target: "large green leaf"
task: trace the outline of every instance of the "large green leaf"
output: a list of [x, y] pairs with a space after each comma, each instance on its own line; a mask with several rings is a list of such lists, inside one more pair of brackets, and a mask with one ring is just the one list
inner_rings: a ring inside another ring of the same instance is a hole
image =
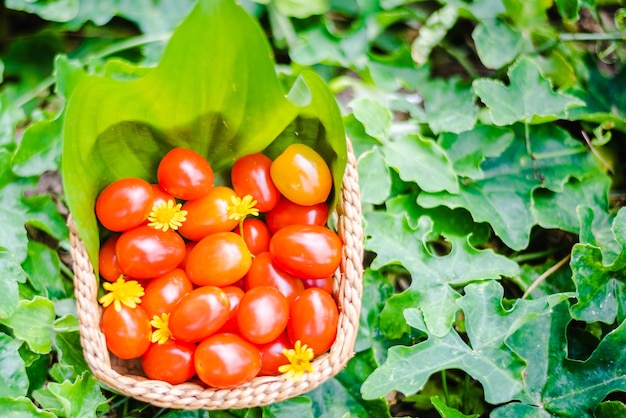
[[[0, 332], [0, 358], [2, 358], [2, 367], [0, 367], [0, 398], [23, 396], [27, 394], [29, 382], [24, 361], [19, 355], [18, 350], [22, 343], [6, 334]], [[2, 406], [0, 406], [0, 411], [2, 410]]]
[[521, 33], [512, 27], [502, 19], [498, 18], [485, 19], [479, 24], [475, 28], [471, 34], [476, 46], [477, 53], [481, 61], [487, 68], [494, 69], [498, 69], [509, 63], [515, 59], [522, 49], [524, 39]]
[[70, 417], [94, 417], [98, 416], [98, 410], [105, 410], [108, 408], [106, 404], [107, 400], [104, 396], [98, 383], [94, 377], [89, 373], [85, 372], [74, 381], [67, 380], [61, 383], [51, 382], [45, 388], [34, 391], [33, 398], [46, 409], [51, 410], [61, 416]]
[[278, 137], [281, 141], [271, 149], [273, 154], [291, 142], [305, 142], [316, 147], [330, 165], [335, 178], [335, 190], [338, 190], [346, 160], [346, 146], [342, 123], [336, 102], [321, 79], [313, 73], [304, 71], [294, 84], [288, 98], [278, 82], [268, 44], [257, 22], [231, 0], [202, 0], [175, 31], [158, 66], [144, 71], [146, 75], [130, 80], [119, 80], [113, 75], [84, 77], [75, 89], [69, 100], [65, 117], [62, 162], [63, 181], [69, 207], [92, 260], [97, 260], [98, 230], [93, 208], [96, 196], [109, 182], [122, 177], [137, 176], [154, 182], [158, 161], [171, 147], [182, 146], [196, 150], [210, 161], [219, 178], [226, 178], [225, 173], [237, 157], [264, 150]]
[[509, 129], [502, 128], [491, 125], [478, 125], [471, 130], [460, 134], [444, 133], [439, 137], [439, 143], [445, 151], [448, 158], [451, 162], [454, 170], [458, 176], [467, 177], [474, 179], [479, 179], [484, 178], [484, 173], [479, 166], [489, 157], [498, 157], [511, 143], [514, 139], [513, 132]]
[[527, 57], [522, 57], [510, 66], [508, 73], [510, 82], [509, 87], [494, 79], [478, 79], [473, 82], [474, 89], [476, 93], [489, 109], [494, 124], [500, 126], [512, 124], [518, 121], [530, 123], [543, 122], [565, 117], [570, 107], [583, 104], [583, 102], [572, 96], [558, 92], [553, 91], [549, 80], [542, 75], [537, 65]]
[[[407, 395], [418, 390], [424, 385], [431, 374], [441, 370], [456, 368], [462, 369], [482, 383], [485, 393], [485, 399], [490, 403], [501, 403], [519, 399], [522, 383], [523, 363], [519, 357], [505, 346], [504, 342], [507, 337], [537, 316], [551, 312], [552, 306], [567, 298], [562, 295], [555, 295], [549, 299], [534, 301], [518, 300], [509, 311], [502, 306], [503, 289], [495, 280], [467, 285], [464, 294], [457, 302], [464, 312], [466, 320], [468, 343], [466, 343], [454, 329], [440, 338], [430, 334], [427, 340], [409, 347], [397, 346], [391, 348], [386, 362], [372, 373], [363, 384], [362, 389], [365, 398], [385, 395], [392, 390], [398, 390]], [[420, 310], [413, 308], [404, 311], [405, 318], [410, 325], [423, 331], [427, 330]]]
[[36, 353], [42, 354], [46, 354], [50, 352], [52, 345], [52, 324], [54, 320], [54, 307], [51, 301], [42, 297], [37, 296], [31, 301], [23, 299], [19, 301], [16, 309], [12, 316], [6, 319], [0, 320], [1, 323], [11, 327], [16, 338], [26, 342], [31, 350]]
[[[387, 211], [365, 213], [366, 248], [377, 254], [370, 267], [374, 269], [400, 263], [411, 275], [412, 280], [410, 288], [390, 298], [381, 315], [381, 329], [391, 338], [399, 338], [403, 332], [408, 332], [408, 327], [398, 320], [406, 308], [418, 306], [424, 315], [424, 319], [430, 333], [437, 336], [444, 336], [452, 326], [458, 306], [454, 301], [460, 296], [453, 287], [459, 287], [469, 282], [517, 275], [518, 267], [516, 263], [488, 249], [478, 251], [477, 246], [484, 244], [488, 238], [486, 224], [475, 224], [465, 210], [450, 210], [446, 208], [424, 209], [416, 204], [414, 195], [402, 195], [387, 201]], [[449, 252], [440, 255], [433, 252], [433, 246], [442, 238], [446, 241], [438, 243], [449, 246]], [[393, 236], [387, 231], [394, 231]]]
[[585, 86], [578, 91], [574, 91], [573, 94], [585, 102], [585, 106], [572, 108], [569, 112], [570, 119], [590, 121], [598, 123], [603, 123], [609, 126], [614, 125], [616, 129], [626, 131], [626, 71], [622, 69], [618, 72], [610, 76], [606, 74], [599, 69], [597, 64], [593, 63], [588, 66], [589, 76]]
[[313, 418], [314, 416], [312, 412], [312, 403], [310, 399], [303, 396], [300, 396], [276, 403], [263, 407], [262, 418], [291, 418], [295, 416], [306, 418]]
[[470, 86], [465, 85], [458, 79], [453, 78], [449, 80], [436, 79], [424, 84], [419, 90], [424, 96], [424, 104], [426, 115], [426, 120], [434, 133], [445, 132], [451, 132], [458, 133], [467, 131], [473, 128], [477, 118], [478, 108], [475, 102], [476, 98]]
[[[576, 286], [578, 302], [571, 307], [572, 316], [576, 319], [592, 322], [601, 321], [610, 324], [618, 317], [620, 308], [626, 304], [626, 295], [620, 290], [624, 285], [626, 277], [624, 270], [626, 263], [626, 209], [621, 208], [611, 222], [610, 228], [612, 243], [582, 243], [576, 244], [572, 250], [572, 257], [570, 263], [572, 271], [572, 280]], [[594, 217], [589, 216], [586, 223], [591, 224]]]
[[369, 416], [384, 418], [390, 416], [388, 403], [383, 399], [366, 400], [362, 398], [360, 390], [363, 382], [367, 377], [378, 366], [373, 357], [372, 350], [366, 350], [355, 355], [347, 365], [345, 369], [337, 375], [306, 395], [313, 401], [313, 416], [321, 418], [332, 418], [344, 416], [348, 412], [350, 416], [361, 417]]
[[[440, 192], [434, 193], [423, 191], [418, 197], [418, 204], [427, 207], [443, 205], [453, 208], [463, 207], [470, 211], [476, 222], [489, 222], [498, 236], [510, 247], [517, 250], [525, 248], [529, 241], [531, 227], [540, 222], [555, 222], [562, 218], [563, 222], [551, 225], [552, 227], [569, 228], [569, 219], [576, 218], [576, 206], [565, 208], [571, 212], [566, 216], [560, 213], [564, 208], [554, 205], [531, 205], [534, 192], [547, 190], [559, 193], [563, 191], [567, 182], [573, 178], [582, 180], [588, 177], [602, 175], [600, 168], [591, 153], [564, 130], [550, 124], [529, 125], [526, 136], [526, 129], [515, 129], [516, 137], [504, 152], [493, 158], [488, 158], [480, 165], [483, 177], [475, 181], [461, 182], [459, 193]], [[492, 146], [489, 137], [469, 136], [466, 139], [485, 144], [488, 151]], [[589, 184], [585, 189], [585, 193], [592, 191], [600, 193], [605, 190]], [[588, 198], [590, 200], [602, 200], [602, 195]]]
[[427, 61], [432, 49], [436, 47], [445, 37], [448, 32], [456, 22], [458, 17], [458, 7], [451, 5], [446, 5], [430, 15], [425, 24], [420, 30], [418, 38], [416, 37], [411, 46], [413, 60], [419, 64], [423, 64]]
[[[399, 135], [392, 140], [386, 142], [381, 149], [384, 155], [386, 163], [397, 170], [402, 180], [415, 182], [425, 191], [435, 192], [444, 190], [455, 194], [459, 189], [456, 176], [445, 153], [437, 143], [427, 138], [413, 134]], [[412, 158], [407, 158], [408, 154]]]
[[57, 418], [57, 415], [40, 409], [35, 406], [31, 399], [23, 396], [12, 398], [0, 398], [0, 414], [14, 418]]
[[[524, 393], [529, 398], [523, 399], [524, 407], [520, 405], [517, 409], [530, 411], [536, 409], [535, 414], [518, 416], [547, 416], [546, 411], [554, 416], [592, 417], [596, 407], [611, 392], [626, 391], [626, 371], [624, 367], [624, 345], [626, 337], [626, 323], [622, 322], [618, 327], [606, 335], [584, 361], [569, 358], [572, 348], [566, 337], [566, 331], [571, 319], [566, 302], [555, 306], [550, 315], [538, 315], [524, 326], [517, 329], [506, 341], [507, 345], [525, 360], [528, 365], [525, 372]], [[508, 406], [495, 416], [513, 416], [504, 414], [505, 409], [511, 411], [515, 408]], [[536, 343], [529, 344], [529, 339]]]
[[26, 274], [17, 261], [14, 254], [10, 251], [0, 246], [0, 270], [3, 274], [0, 274], [0, 319], [7, 318], [11, 316], [16, 309], [18, 304], [19, 298], [18, 282], [26, 282]]

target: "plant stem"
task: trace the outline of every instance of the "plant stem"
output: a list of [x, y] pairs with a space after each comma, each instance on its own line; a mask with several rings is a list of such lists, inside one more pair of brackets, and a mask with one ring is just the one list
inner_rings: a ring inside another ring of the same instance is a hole
[[559, 40], [564, 41], [622, 41], [626, 40], [626, 33], [622, 32], [616, 32], [614, 33], [562, 33], [558, 35]]
[[65, 263], [62, 262], [58, 265], [60, 266], [60, 270], [63, 275], [70, 280], [72, 280], [73, 276], [73, 272], [72, 271]]
[[14, 105], [15, 107], [20, 108], [30, 101], [37, 97], [47, 90], [54, 84], [55, 78], [54, 76], [48, 76], [35, 86], [19, 97], [15, 100]]
[[448, 389], [447, 382], [447, 378], [446, 371], [442, 369], [441, 373], [442, 387], [444, 395], [444, 399], [447, 406], [450, 406], [449, 394]]
[[531, 261], [543, 258], [558, 252], [567, 247], [567, 245], [563, 245], [551, 248], [543, 251], [523, 254], [516, 256], [511, 256], [510, 259], [515, 262], [520, 263]]
[[162, 33], [158, 34], [145, 34], [118, 42], [109, 46], [94, 54], [90, 54], [85, 58], [103, 58], [109, 55], [140, 46], [151, 43], [167, 41], [171, 36], [171, 33]]
[[592, 143], [590, 139], [585, 131], [581, 131], [583, 137], [585, 141], [589, 147], [591, 151], [598, 160], [605, 168], [609, 174], [613, 174], [613, 171], [610, 165], [604, 159], [595, 148]]
[[462, 398], [463, 412], [463, 413], [467, 415], [469, 414], [471, 410], [470, 403], [470, 378], [468, 374], [465, 374], [463, 390]]
[[524, 293], [521, 299], [524, 299], [537, 287], [548, 277], [555, 272], [567, 262], [570, 258], [572, 254], [568, 254], [568, 255], [551, 267], [538, 277]]

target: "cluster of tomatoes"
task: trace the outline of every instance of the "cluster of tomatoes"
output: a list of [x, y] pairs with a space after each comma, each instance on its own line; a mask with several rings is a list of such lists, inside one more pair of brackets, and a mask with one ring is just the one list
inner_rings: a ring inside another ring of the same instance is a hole
[[97, 197], [95, 209], [98, 220], [106, 231], [99, 253], [99, 270], [106, 293], [99, 299], [104, 308], [101, 325], [109, 351], [121, 359], [140, 358], [146, 377], [176, 384], [198, 377], [207, 386], [219, 388], [235, 387], [259, 375], [273, 375], [286, 372], [296, 377], [311, 369], [309, 360], [327, 351], [337, 337], [338, 309], [333, 295], [333, 275], [341, 261], [341, 241], [336, 233], [326, 226], [329, 210], [327, 202], [332, 186], [332, 176], [326, 163], [316, 151], [304, 144], [292, 144], [273, 160], [261, 153], [250, 154], [235, 161], [231, 171], [231, 186], [215, 186], [212, 166], [199, 154], [187, 148], [174, 148], [161, 159], [157, 173], [158, 185], [139, 178], [124, 178], [109, 184]]

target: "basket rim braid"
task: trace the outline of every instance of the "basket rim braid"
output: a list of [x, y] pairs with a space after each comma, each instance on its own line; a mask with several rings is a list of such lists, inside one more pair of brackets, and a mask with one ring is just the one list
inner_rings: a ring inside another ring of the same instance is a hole
[[341, 371], [353, 356], [361, 310], [363, 261], [363, 230], [357, 167], [351, 141], [346, 137], [348, 161], [342, 182], [339, 202], [333, 214], [337, 232], [343, 243], [341, 264], [335, 273], [334, 295], [340, 309], [336, 340], [328, 351], [311, 362], [315, 372], [304, 374], [300, 380], [295, 381], [282, 375], [274, 376], [259, 376], [240, 386], [229, 389], [209, 388], [198, 383], [190, 382], [174, 385], [161, 381], [149, 379], [141, 375], [140, 367], [129, 366], [133, 361], [121, 361], [109, 353], [100, 325], [102, 310], [98, 300], [98, 281], [84, 244], [78, 236], [73, 218], [69, 215], [68, 223], [74, 272], [74, 282], [81, 343], [86, 361], [96, 379], [113, 391], [159, 407], [194, 410], [199, 409], [239, 409], [266, 405], [294, 397], [312, 390]]

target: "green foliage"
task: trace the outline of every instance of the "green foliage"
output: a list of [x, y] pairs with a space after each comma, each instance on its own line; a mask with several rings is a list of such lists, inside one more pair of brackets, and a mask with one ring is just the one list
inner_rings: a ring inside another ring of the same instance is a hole
[[[626, 234], [624, 142], [626, 138], [626, 75], [622, 2], [566, 0], [313, 1], [269, 0], [210, 0], [112, 2], [63, 0], [47, 1], [6, 0], [0, 6], [0, 270], [0, 416], [31, 417], [81, 416], [242, 417], [330, 417], [441, 416], [544, 417], [555, 416], [612, 417], [626, 414], [623, 348], [626, 336]], [[211, 159], [221, 183], [233, 156], [261, 150], [273, 156], [294, 139], [318, 145], [333, 167], [337, 189], [345, 162], [344, 131], [352, 141], [358, 161], [366, 248], [363, 304], [354, 357], [341, 373], [305, 395], [261, 408], [223, 411], [187, 411], [162, 409], [108, 392], [92, 377], [82, 353], [68, 257], [67, 213], [72, 213], [95, 261], [99, 235], [92, 208], [95, 196], [110, 180], [128, 175], [154, 176], [154, 161], [173, 145], [191, 146]]]

